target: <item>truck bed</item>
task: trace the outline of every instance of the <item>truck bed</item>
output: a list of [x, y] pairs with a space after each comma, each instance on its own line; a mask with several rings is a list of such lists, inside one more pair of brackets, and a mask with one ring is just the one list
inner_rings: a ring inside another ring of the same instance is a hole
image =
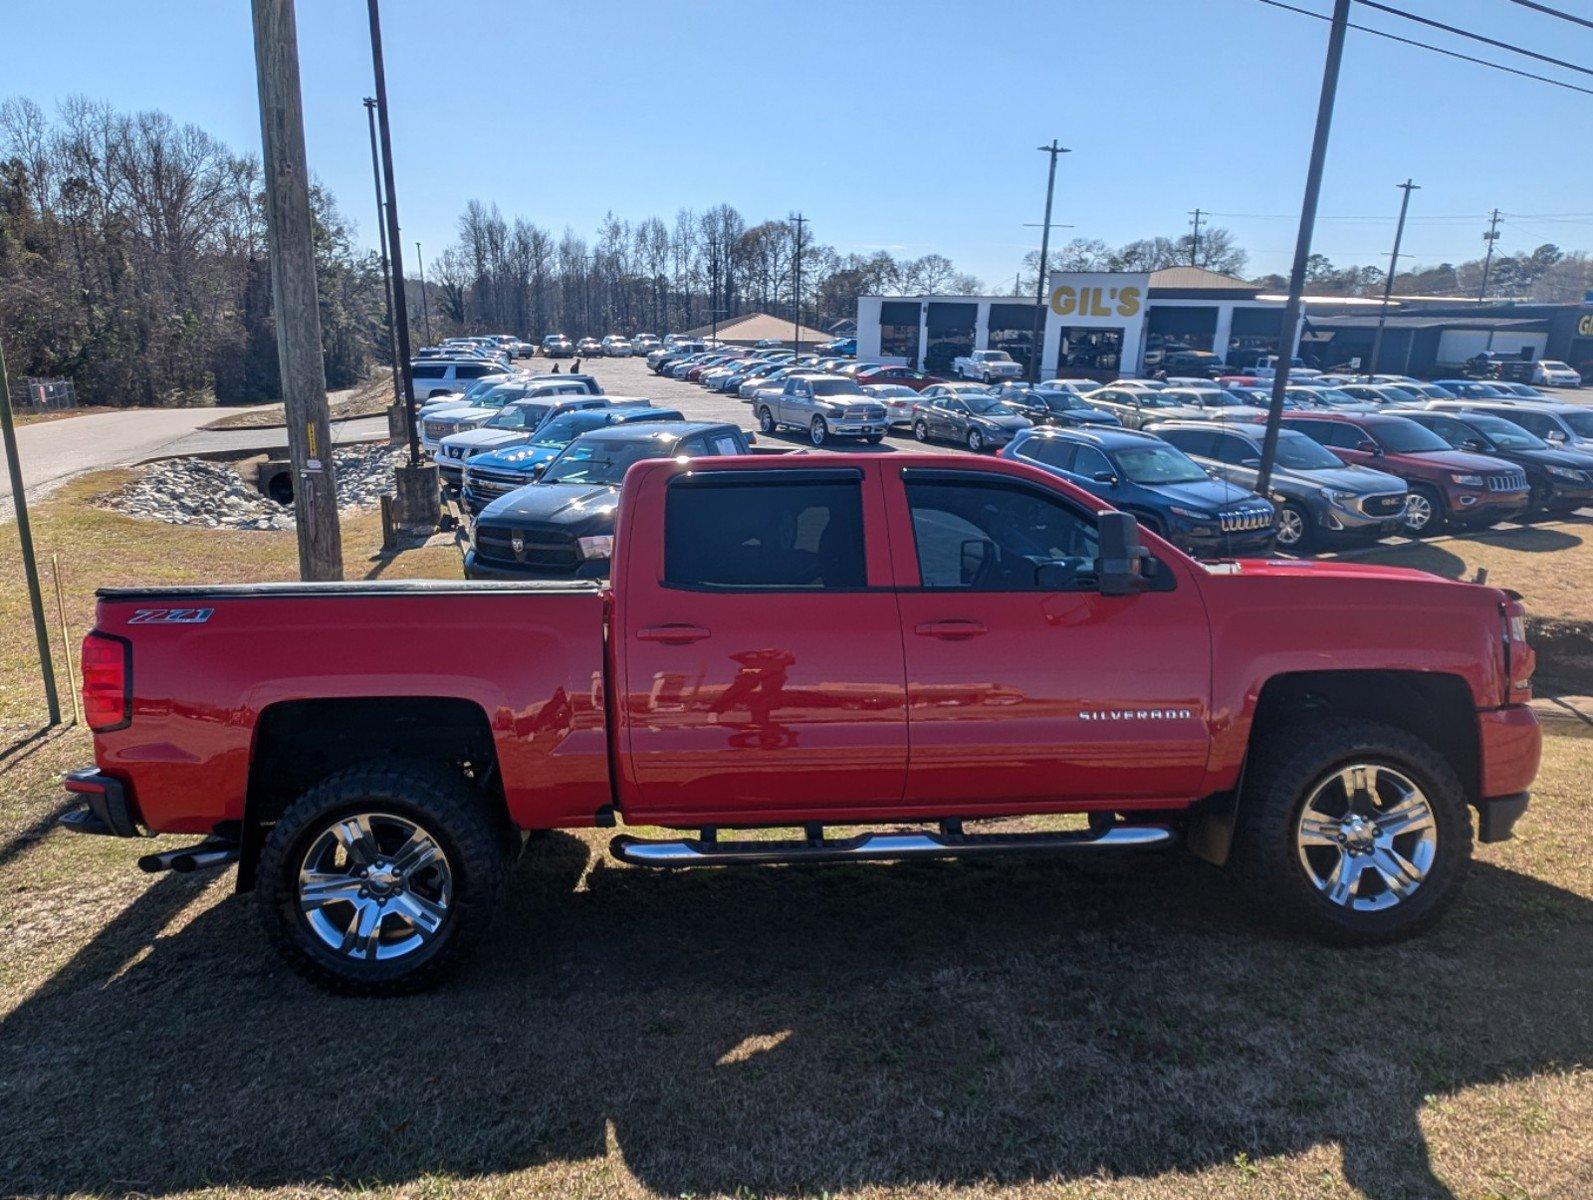
[[522, 827], [591, 824], [612, 800], [607, 741], [604, 628], [609, 600], [604, 585], [591, 581], [506, 583], [408, 580], [111, 588], [100, 590], [96, 632], [124, 639], [130, 646], [132, 722], [97, 737], [102, 769], [124, 781], [147, 827], [158, 832], [208, 832], [220, 821], [242, 821], [252, 785], [250, 766], [260, 729], [280, 720], [289, 728], [350, 728], [377, 712], [415, 713], [416, 706], [438, 701], [491, 733], [508, 810]]

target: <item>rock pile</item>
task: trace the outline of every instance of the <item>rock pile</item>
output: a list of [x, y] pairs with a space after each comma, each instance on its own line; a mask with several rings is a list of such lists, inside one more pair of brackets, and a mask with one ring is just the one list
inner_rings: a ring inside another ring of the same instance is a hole
[[[150, 464], [136, 481], [103, 499], [105, 508], [139, 518], [214, 528], [287, 530], [295, 527], [294, 509], [267, 498], [229, 464], [194, 458], [180, 458]], [[381, 494], [393, 491], [393, 467], [399, 453], [385, 445], [334, 450], [334, 458], [339, 509], [355, 509], [376, 504]]]

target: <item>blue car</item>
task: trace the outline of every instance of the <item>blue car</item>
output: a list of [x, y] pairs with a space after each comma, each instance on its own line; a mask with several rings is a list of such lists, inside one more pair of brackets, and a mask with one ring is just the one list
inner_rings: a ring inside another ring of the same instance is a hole
[[461, 500], [474, 516], [496, 499], [535, 481], [543, 468], [571, 442], [584, 433], [611, 425], [650, 421], [679, 421], [685, 419], [678, 410], [639, 405], [587, 409], [565, 413], [548, 422], [529, 442], [473, 457], [465, 465]]
[[1127, 429], [1034, 426], [1020, 431], [998, 456], [1036, 466], [1075, 484], [1137, 518], [1142, 525], [1197, 558], [1269, 554], [1275, 541], [1275, 509], [1269, 501], [1241, 487], [1212, 477], [1184, 453], [1155, 435]]

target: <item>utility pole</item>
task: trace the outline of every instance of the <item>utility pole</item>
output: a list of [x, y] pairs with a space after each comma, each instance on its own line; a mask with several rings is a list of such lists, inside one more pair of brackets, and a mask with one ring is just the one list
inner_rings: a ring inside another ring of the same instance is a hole
[[424, 273], [424, 262], [421, 244], [418, 240], [415, 244], [423, 312], [423, 322], [425, 335], [429, 344], [432, 340], [432, 332], [429, 320], [429, 304]]
[[1255, 492], [1268, 497], [1284, 400], [1302, 305], [1304, 283], [1315, 220], [1348, 19], [1350, 0], [1335, 0], [1333, 10], [1311, 152], [1287, 300], [1280, 329], [1279, 348]]
[[368, 117], [374, 183], [377, 205], [380, 260], [384, 290], [384, 299], [395, 402], [390, 412], [389, 429], [391, 440], [400, 440], [394, 433], [402, 431], [402, 410], [404, 406], [401, 373], [399, 369], [396, 334], [394, 323], [392, 280], [390, 270], [376, 126], [376, 100], [366, 97], [363, 101]]
[[1058, 156], [1072, 151], [1062, 147], [1054, 138], [1049, 145], [1036, 148], [1050, 156], [1040, 255], [1038, 266], [1035, 309], [1029, 357], [1029, 374], [1031, 383], [1038, 384], [1043, 354], [1043, 325], [1047, 284], [1049, 238], [1053, 205], [1054, 187]]
[[51, 727], [61, 723], [61, 711], [48, 637], [42, 594], [37, 568], [14, 424], [3, 345], [0, 345], [0, 431], [7, 459], [13, 502], [15, 508], [21, 553], [29, 596], [41, 673]]
[[1386, 277], [1379, 317], [1367, 371], [1369, 375], [1376, 373], [1384, 334], [1388, 307], [1390, 303], [1397, 267], [1400, 246], [1411, 192], [1420, 188], [1409, 179], [1398, 186], [1403, 192], [1388, 273]]
[[801, 291], [803, 232], [803, 226], [809, 221], [799, 212], [792, 214], [788, 219], [796, 225], [794, 257], [794, 292], [793, 296], [794, 306], [793, 326], [795, 350], [797, 357], [801, 352]]
[[710, 299], [709, 297], [711, 328], [710, 340], [717, 341], [717, 317], [719, 313], [718, 300], [719, 278], [719, 267], [717, 241], [711, 245], [710, 270], [711, 276]]
[[405, 278], [403, 265], [378, 4], [378, 0], [367, 0], [373, 59], [374, 87], [386, 201], [387, 241], [392, 259], [393, 299], [398, 350], [397, 368], [401, 373], [408, 448], [408, 463], [395, 469], [397, 523], [411, 529], [436, 529], [441, 522], [441, 498], [439, 472], [435, 464], [421, 461], [418, 442], [414, 391], [410, 368], [411, 350]]
[[1487, 244], [1481, 282], [1478, 296], [1479, 302], [1485, 299], [1492, 258], [1496, 242], [1500, 236], [1497, 229], [1501, 214], [1496, 207], [1491, 213], [1489, 230], [1483, 237]]
[[1190, 267], [1198, 266], [1198, 254], [1201, 219], [1203, 214], [1201, 209], [1198, 208], [1191, 213], [1193, 220], [1193, 229], [1190, 259]]
[[293, 469], [300, 575], [304, 580], [341, 580], [343, 568], [317, 290], [301, 100], [294, 0], [251, 0], [263, 145], [264, 183], [280, 375], [290, 459]]

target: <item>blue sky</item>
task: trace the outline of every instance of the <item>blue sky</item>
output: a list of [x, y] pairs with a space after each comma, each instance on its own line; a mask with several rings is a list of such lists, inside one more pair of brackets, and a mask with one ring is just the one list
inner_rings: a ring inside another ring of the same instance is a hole
[[[803, 209], [817, 238], [845, 250], [940, 251], [993, 286], [1007, 280], [1038, 236], [1046, 159], [1033, 148], [1055, 136], [1074, 151], [1060, 165], [1055, 220], [1075, 226], [1058, 234], [1111, 241], [1184, 232], [1190, 208], [1212, 210], [1250, 249], [1252, 271], [1287, 270], [1328, 26], [1248, 0], [812, 0], [690, 4], [673, 1], [387, 0], [383, 15], [404, 240], [424, 242], [428, 259], [451, 240], [458, 212], [474, 196], [558, 231], [568, 224], [589, 237], [608, 209], [629, 220], [728, 201], [752, 221]], [[1405, 245], [1417, 262], [1479, 255], [1487, 210], [1533, 215], [1504, 223], [1501, 249], [1593, 245], [1593, 170], [1586, 152], [1593, 98], [1350, 32], [1321, 211], [1315, 248], [1342, 262], [1386, 259], [1402, 179], [1418, 181]], [[128, 109], [161, 108], [242, 148], [258, 150], [259, 128], [247, 0], [72, 0], [9, 5], [3, 95], [24, 94], [47, 106], [75, 92]], [[299, 0], [300, 44], [310, 164], [370, 240], [375, 221], [363, 97], [372, 91], [365, 6], [360, 0]], [[1593, 63], [1593, 34], [1500, 0], [1402, 0], [1403, 7], [1581, 62]], [[1532, 63], [1361, 10], [1354, 19], [1532, 68]], [[1588, 0], [1557, 0], [1592, 17]], [[1294, 0], [1323, 13], [1330, 0]]]

